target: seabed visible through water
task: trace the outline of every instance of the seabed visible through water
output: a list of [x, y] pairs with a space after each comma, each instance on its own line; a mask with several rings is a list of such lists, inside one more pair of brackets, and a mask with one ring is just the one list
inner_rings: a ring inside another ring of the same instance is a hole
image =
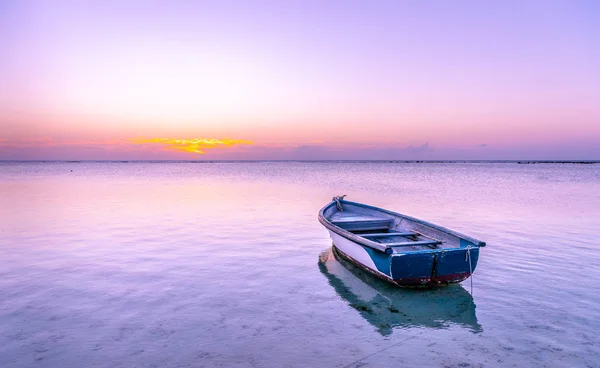
[[[600, 165], [485, 163], [392, 163], [370, 162], [309, 163], [277, 162], [243, 163], [0, 163], [0, 367], [286, 367], [600, 367], [600, 315], [598, 237], [600, 226]], [[317, 212], [333, 195], [348, 194], [348, 198], [421, 218], [487, 241], [472, 279], [456, 285], [428, 290], [400, 289], [375, 278], [334, 257], [327, 231], [317, 222]]]

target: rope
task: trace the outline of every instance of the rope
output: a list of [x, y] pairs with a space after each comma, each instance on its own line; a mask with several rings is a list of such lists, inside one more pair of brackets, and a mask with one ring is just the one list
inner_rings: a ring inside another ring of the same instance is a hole
[[337, 196], [332, 198], [333, 201], [336, 201], [336, 204], [339, 211], [342, 212], [343, 210], [341, 202], [346, 196], [347, 195], [343, 195], [341, 196]]
[[403, 343], [407, 341], [415, 338], [423, 334], [423, 331], [412, 336], [402, 340], [392, 345], [385, 348], [379, 350], [362, 358], [355, 361], [343, 367], [344, 368], [348, 368], [353, 366], [358, 367], [358, 363], [359, 363], [377, 354], [392, 348]]
[[467, 248], [465, 260], [466, 262], [468, 259], [469, 265], [470, 275], [470, 279], [471, 295], [473, 295], [473, 281], [472, 268], [470, 251], [471, 247], [470, 245], [467, 245]]

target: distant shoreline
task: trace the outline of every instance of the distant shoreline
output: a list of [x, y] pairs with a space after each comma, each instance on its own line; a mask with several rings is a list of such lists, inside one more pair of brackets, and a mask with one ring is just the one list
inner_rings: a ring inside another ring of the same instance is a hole
[[184, 163], [197, 164], [220, 163], [322, 163], [371, 163], [424, 164], [443, 164], [482, 163], [517, 164], [599, 164], [600, 160], [0, 160], [0, 163]]

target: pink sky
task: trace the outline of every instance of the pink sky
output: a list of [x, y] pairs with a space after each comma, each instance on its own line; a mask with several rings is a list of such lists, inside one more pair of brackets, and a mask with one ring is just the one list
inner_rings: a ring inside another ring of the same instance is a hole
[[[9, 53], [0, 60], [0, 159], [529, 159], [600, 159], [600, 33], [599, 6], [594, 1], [467, 2], [340, 2], [305, 1], [301, 2], [250, 1], [154, 3], [141, 1], [80, 3], [76, 2], [9, 1], [0, 4], [0, 46]], [[245, 141], [239, 144], [218, 144], [202, 148], [202, 154], [155, 141], [194, 139]]]

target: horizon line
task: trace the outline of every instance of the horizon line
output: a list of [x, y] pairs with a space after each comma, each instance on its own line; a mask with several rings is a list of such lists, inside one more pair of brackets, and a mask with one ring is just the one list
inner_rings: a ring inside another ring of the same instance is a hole
[[385, 159], [375, 160], [366, 159], [368, 160], [352, 159], [347, 160], [327, 159], [322, 160], [0, 160], [0, 163], [265, 163], [272, 162], [283, 163], [288, 162], [311, 163], [450, 163], [505, 163], [528, 164], [599, 164], [600, 160], [531, 160], [527, 159], [511, 160], [449, 160], [389, 160]]

